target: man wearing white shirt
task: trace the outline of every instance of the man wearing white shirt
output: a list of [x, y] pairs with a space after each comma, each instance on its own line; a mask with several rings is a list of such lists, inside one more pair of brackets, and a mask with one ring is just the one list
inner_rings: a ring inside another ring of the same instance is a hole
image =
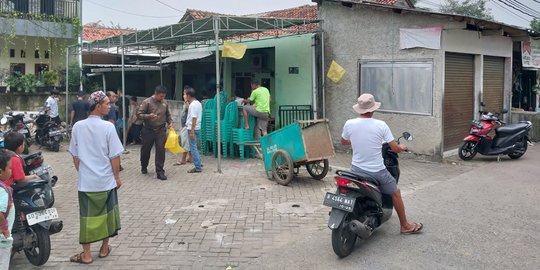
[[90, 114], [87, 119], [79, 121], [73, 126], [69, 150], [73, 158], [74, 166], [78, 173], [77, 182], [80, 212], [80, 232], [79, 241], [83, 247], [83, 251], [74, 255], [70, 258], [70, 262], [89, 264], [93, 262], [90, 244], [95, 242], [103, 241], [99, 252], [99, 258], [107, 257], [110, 253], [109, 238], [116, 236], [120, 227], [120, 214], [118, 204], [117, 190], [122, 184], [119, 174], [120, 168], [120, 156], [124, 150], [116, 132], [115, 126], [111, 122], [105, 121], [100, 117], [108, 114], [110, 107], [110, 102], [104, 91], [96, 91], [89, 96]]
[[395, 178], [386, 169], [382, 155], [382, 145], [387, 142], [391, 149], [397, 153], [408, 149], [404, 144], [398, 144], [394, 139], [389, 127], [384, 121], [373, 118], [374, 112], [380, 107], [381, 103], [375, 101], [373, 95], [367, 93], [362, 95], [357, 99], [357, 103], [352, 107], [359, 116], [346, 122], [343, 128], [341, 143], [344, 145], [352, 145], [353, 153], [351, 171], [359, 173], [369, 176], [376, 180], [381, 193], [391, 195], [394, 207], [398, 215], [400, 223], [400, 230], [402, 234], [413, 234], [421, 232], [423, 225], [422, 223], [409, 223], [406, 217], [404, 204]]
[[59, 98], [59, 94], [58, 90], [54, 89], [51, 93], [51, 95], [47, 98], [45, 106], [46, 106], [48, 113], [48, 115], [52, 118], [50, 119], [58, 124], [61, 124], [61, 120], [59, 116], [58, 102]]
[[202, 172], [202, 163], [200, 155], [197, 146], [197, 141], [200, 136], [200, 132], [202, 115], [202, 106], [200, 102], [196, 99], [195, 94], [196, 96], [195, 89], [189, 87], [184, 90], [184, 93], [189, 103], [188, 113], [187, 118], [186, 125], [188, 129], [190, 150], [192, 155], [192, 159], [195, 167], [188, 171], [188, 173], [198, 173]]

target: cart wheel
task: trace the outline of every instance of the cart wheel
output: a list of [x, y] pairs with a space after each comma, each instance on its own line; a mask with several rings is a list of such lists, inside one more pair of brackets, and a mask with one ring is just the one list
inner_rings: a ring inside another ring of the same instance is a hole
[[306, 168], [308, 172], [314, 179], [319, 180], [323, 179], [327, 174], [329, 169], [329, 163], [327, 159], [322, 160], [312, 163], [306, 164]]
[[293, 162], [290, 156], [285, 150], [279, 150], [273, 154], [272, 159], [272, 171], [274, 178], [280, 184], [285, 186], [289, 184], [293, 177], [293, 172], [294, 168], [293, 166]]

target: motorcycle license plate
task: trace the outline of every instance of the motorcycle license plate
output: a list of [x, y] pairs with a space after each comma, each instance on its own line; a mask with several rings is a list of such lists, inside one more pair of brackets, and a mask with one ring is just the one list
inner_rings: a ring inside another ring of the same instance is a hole
[[355, 198], [351, 198], [334, 194], [332, 193], [327, 192], [324, 199], [323, 204], [323, 205], [342, 210], [349, 212], [353, 212], [355, 202]]
[[30, 226], [41, 222], [59, 218], [56, 208], [49, 208], [43, 210], [30, 213], [26, 215], [27, 221]]
[[49, 136], [51, 137], [62, 134], [62, 131], [61, 130], [57, 130], [55, 131], [51, 131], [49, 132]]

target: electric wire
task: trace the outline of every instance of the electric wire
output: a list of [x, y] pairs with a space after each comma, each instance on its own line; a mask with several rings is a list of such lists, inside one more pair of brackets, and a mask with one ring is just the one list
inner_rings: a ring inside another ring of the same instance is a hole
[[511, 15], [515, 16], [513, 17], [519, 19], [525, 22], [529, 23], [529, 20], [524, 18], [520, 15], [513, 11], [509, 9], [504, 8], [501, 4], [496, 1], [493, 1], [493, 4], [497, 5], [499, 7], [505, 12], [510, 15]]
[[146, 15], [128, 12], [126, 11], [117, 9], [100, 4], [90, 0], [84, 0], [86, 1], [93, 4], [101, 7], [107, 9], [134, 16], [136, 16], [148, 18], [155, 18], [159, 19], [170, 18], [175, 18], [179, 17], [178, 15], [172, 16], [156, 16]]
[[540, 13], [533, 9], [532, 9], [518, 1], [519, 0], [506, 0], [510, 2], [510, 3], [514, 3], [515, 5], [523, 10], [528, 12], [535, 16], [540, 17]]
[[185, 12], [185, 10], [180, 10], [170, 5], [159, 0], [155, 0], [155, 1], [164, 5], [174, 10], [181, 12]]
[[515, 7], [515, 6], [512, 5], [503, 0], [496, 0], [507, 6], [515, 10], [519, 11], [519, 12], [529, 16], [530, 17], [537, 18], [535, 19], [540, 19], [540, 17], [537, 17], [527, 12]]

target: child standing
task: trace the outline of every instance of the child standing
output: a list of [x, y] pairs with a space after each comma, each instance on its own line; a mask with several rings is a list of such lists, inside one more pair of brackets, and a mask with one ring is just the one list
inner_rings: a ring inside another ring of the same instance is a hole
[[5, 182], [11, 178], [11, 155], [5, 150], [0, 148], [0, 270], [8, 270], [10, 261], [13, 239], [10, 233], [14, 221], [15, 209], [13, 205], [12, 190]]

